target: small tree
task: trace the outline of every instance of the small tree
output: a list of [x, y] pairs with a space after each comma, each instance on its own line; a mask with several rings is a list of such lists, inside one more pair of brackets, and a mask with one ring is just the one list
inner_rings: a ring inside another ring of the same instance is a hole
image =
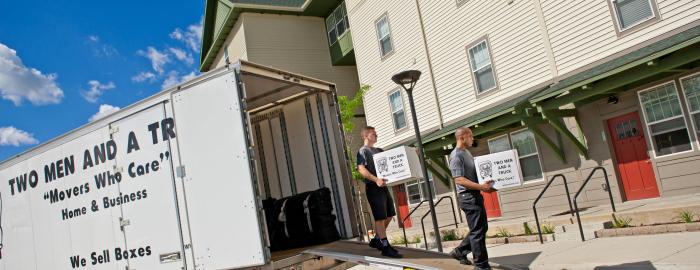
[[355, 158], [351, 151], [350, 147], [353, 142], [353, 137], [355, 125], [353, 122], [357, 108], [362, 106], [364, 93], [371, 88], [367, 85], [362, 85], [351, 100], [348, 96], [338, 96], [338, 101], [341, 119], [344, 129], [346, 145], [346, 151], [350, 159], [353, 179], [361, 181], [362, 177], [354, 166], [355, 162]]

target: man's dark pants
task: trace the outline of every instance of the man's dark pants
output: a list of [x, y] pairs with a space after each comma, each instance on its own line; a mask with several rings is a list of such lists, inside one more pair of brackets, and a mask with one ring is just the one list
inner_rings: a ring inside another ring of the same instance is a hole
[[479, 192], [463, 192], [458, 195], [460, 208], [465, 212], [469, 229], [469, 233], [456, 249], [462, 256], [466, 256], [470, 251], [473, 255], [474, 265], [478, 267], [489, 268], [488, 257], [485, 240], [488, 228], [486, 212], [484, 205], [483, 198]]

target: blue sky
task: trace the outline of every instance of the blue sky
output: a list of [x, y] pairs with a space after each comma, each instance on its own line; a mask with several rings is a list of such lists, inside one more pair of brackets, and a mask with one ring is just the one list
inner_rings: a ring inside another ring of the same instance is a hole
[[201, 22], [204, 10], [204, 0], [185, 1], [47, 1], [0, 1], [0, 111], [0, 162], [35, 146], [83, 125], [94, 119], [156, 93], [162, 89], [197, 75], [201, 34]]

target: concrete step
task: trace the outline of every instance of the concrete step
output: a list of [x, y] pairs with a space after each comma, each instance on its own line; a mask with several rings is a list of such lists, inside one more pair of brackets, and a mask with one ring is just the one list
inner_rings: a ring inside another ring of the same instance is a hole
[[[581, 241], [580, 232], [578, 224], [572, 224], [568, 225], [561, 225], [555, 227], [555, 241]], [[582, 224], [582, 227], [585, 239], [589, 240], [595, 238], [595, 231], [599, 230], [604, 228], [603, 223], [597, 222], [592, 223], [588, 223]]]

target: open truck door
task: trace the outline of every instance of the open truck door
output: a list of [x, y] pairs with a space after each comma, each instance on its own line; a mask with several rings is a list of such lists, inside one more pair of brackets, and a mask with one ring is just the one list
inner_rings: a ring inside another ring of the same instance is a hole
[[215, 79], [203, 80], [181, 91], [174, 91], [171, 98], [173, 110], [177, 123], [179, 161], [178, 173], [184, 184], [184, 195], [186, 199], [186, 211], [192, 245], [190, 247], [196, 269], [226, 269], [264, 265], [268, 259], [265, 249], [261, 220], [249, 155], [248, 140], [238, 87], [235, 73], [228, 72]]

